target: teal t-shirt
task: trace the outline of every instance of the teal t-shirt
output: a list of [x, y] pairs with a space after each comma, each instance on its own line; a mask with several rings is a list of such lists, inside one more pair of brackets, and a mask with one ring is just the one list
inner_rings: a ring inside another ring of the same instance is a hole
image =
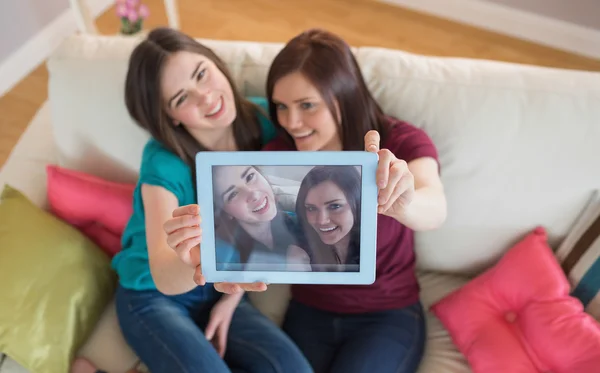
[[[120, 285], [125, 288], [135, 290], [155, 290], [156, 287], [150, 272], [147, 244], [146, 239], [145, 216], [141, 194], [141, 184], [147, 184], [161, 186], [173, 193], [177, 198], [180, 206], [197, 203], [191, 169], [182, 159], [162, 146], [158, 141], [150, 139], [143, 150], [139, 179], [133, 195], [133, 213], [125, 229], [121, 240], [122, 249], [112, 260], [112, 266], [118, 275]], [[276, 131], [269, 118], [258, 112], [264, 145], [275, 137]], [[268, 104], [266, 99], [251, 97], [250, 100], [260, 106], [268, 113]]]

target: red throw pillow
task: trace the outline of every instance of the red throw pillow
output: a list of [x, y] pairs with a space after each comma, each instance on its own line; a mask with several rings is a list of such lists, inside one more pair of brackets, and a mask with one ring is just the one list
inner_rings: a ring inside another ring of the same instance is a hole
[[47, 165], [48, 184], [47, 191], [50, 208], [55, 215], [79, 229], [103, 249], [111, 257], [121, 250], [120, 239], [124, 229], [132, 213], [133, 193], [135, 185], [112, 182], [81, 172], [67, 169], [54, 165]]
[[475, 373], [537, 373], [542, 372], [565, 373], [594, 372], [600, 370], [600, 324], [590, 315], [586, 313], [580, 301], [569, 295], [570, 288], [569, 283], [547, 242], [546, 229], [537, 228], [518, 243], [492, 268], [432, 306], [431, 310], [444, 324], [458, 348], [466, 357]]

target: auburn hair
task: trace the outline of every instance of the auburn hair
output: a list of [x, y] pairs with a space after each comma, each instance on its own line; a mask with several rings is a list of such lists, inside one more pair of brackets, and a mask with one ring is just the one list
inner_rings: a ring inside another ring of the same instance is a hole
[[[283, 130], [277, 118], [276, 106], [272, 99], [275, 84], [282, 78], [292, 73], [299, 72], [318, 90], [337, 122], [339, 136], [344, 150], [364, 150], [364, 137], [369, 130], [375, 130], [379, 132], [382, 144], [386, 139], [389, 129], [389, 122], [379, 105], [373, 97], [366, 84], [357, 61], [350, 47], [344, 40], [332, 33], [321, 29], [310, 29], [291, 39], [275, 57], [268, 73], [266, 88], [271, 119], [281, 135], [289, 145], [295, 147], [293, 139], [287, 132]], [[337, 118], [336, 102], [339, 108], [340, 117]]]
[[336, 258], [339, 258], [335, 247], [324, 243], [318, 234], [308, 221], [307, 213], [305, 204], [307, 196], [311, 189], [325, 182], [329, 181], [336, 185], [343, 193], [347, 201], [354, 218], [354, 223], [349, 232], [350, 237], [347, 260], [351, 258], [360, 257], [361, 200], [361, 175], [355, 166], [315, 166], [304, 178], [301, 183], [297, 197], [296, 204], [296, 213], [300, 227], [304, 234], [305, 241], [304, 245], [310, 256], [313, 264], [336, 264]]

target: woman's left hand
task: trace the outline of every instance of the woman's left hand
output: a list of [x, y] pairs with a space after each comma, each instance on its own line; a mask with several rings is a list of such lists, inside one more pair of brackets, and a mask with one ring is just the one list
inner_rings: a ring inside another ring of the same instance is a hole
[[400, 215], [408, 206], [412, 201], [415, 193], [414, 176], [410, 171], [406, 162], [397, 158], [392, 152], [387, 149], [380, 149], [380, 137], [377, 131], [371, 130], [364, 137], [366, 151], [372, 152], [378, 154], [378, 165], [376, 175], [376, 181], [379, 189], [378, 198], [378, 213], [394, 217]]
[[213, 307], [211, 311], [209, 321], [205, 330], [205, 336], [213, 345], [221, 357], [222, 359], [226, 350], [228, 332], [234, 311], [239, 303], [240, 297], [236, 295], [224, 295]]

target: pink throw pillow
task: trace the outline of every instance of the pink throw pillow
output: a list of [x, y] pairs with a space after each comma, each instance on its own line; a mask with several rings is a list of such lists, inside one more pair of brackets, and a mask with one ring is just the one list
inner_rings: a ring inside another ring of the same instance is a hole
[[545, 228], [538, 227], [502, 257], [495, 266], [432, 306], [431, 310], [444, 324], [458, 348], [466, 357], [475, 373], [539, 373], [543, 372], [564, 373], [584, 373], [598, 371], [600, 367], [600, 325], [584, 309], [580, 301], [569, 295], [570, 285], [548, 244]]
[[124, 229], [133, 211], [133, 193], [135, 185], [112, 182], [81, 172], [67, 169], [54, 165], [47, 165], [48, 184], [47, 191], [51, 211], [57, 216], [79, 229], [103, 249], [111, 257], [122, 249], [120, 241]]

